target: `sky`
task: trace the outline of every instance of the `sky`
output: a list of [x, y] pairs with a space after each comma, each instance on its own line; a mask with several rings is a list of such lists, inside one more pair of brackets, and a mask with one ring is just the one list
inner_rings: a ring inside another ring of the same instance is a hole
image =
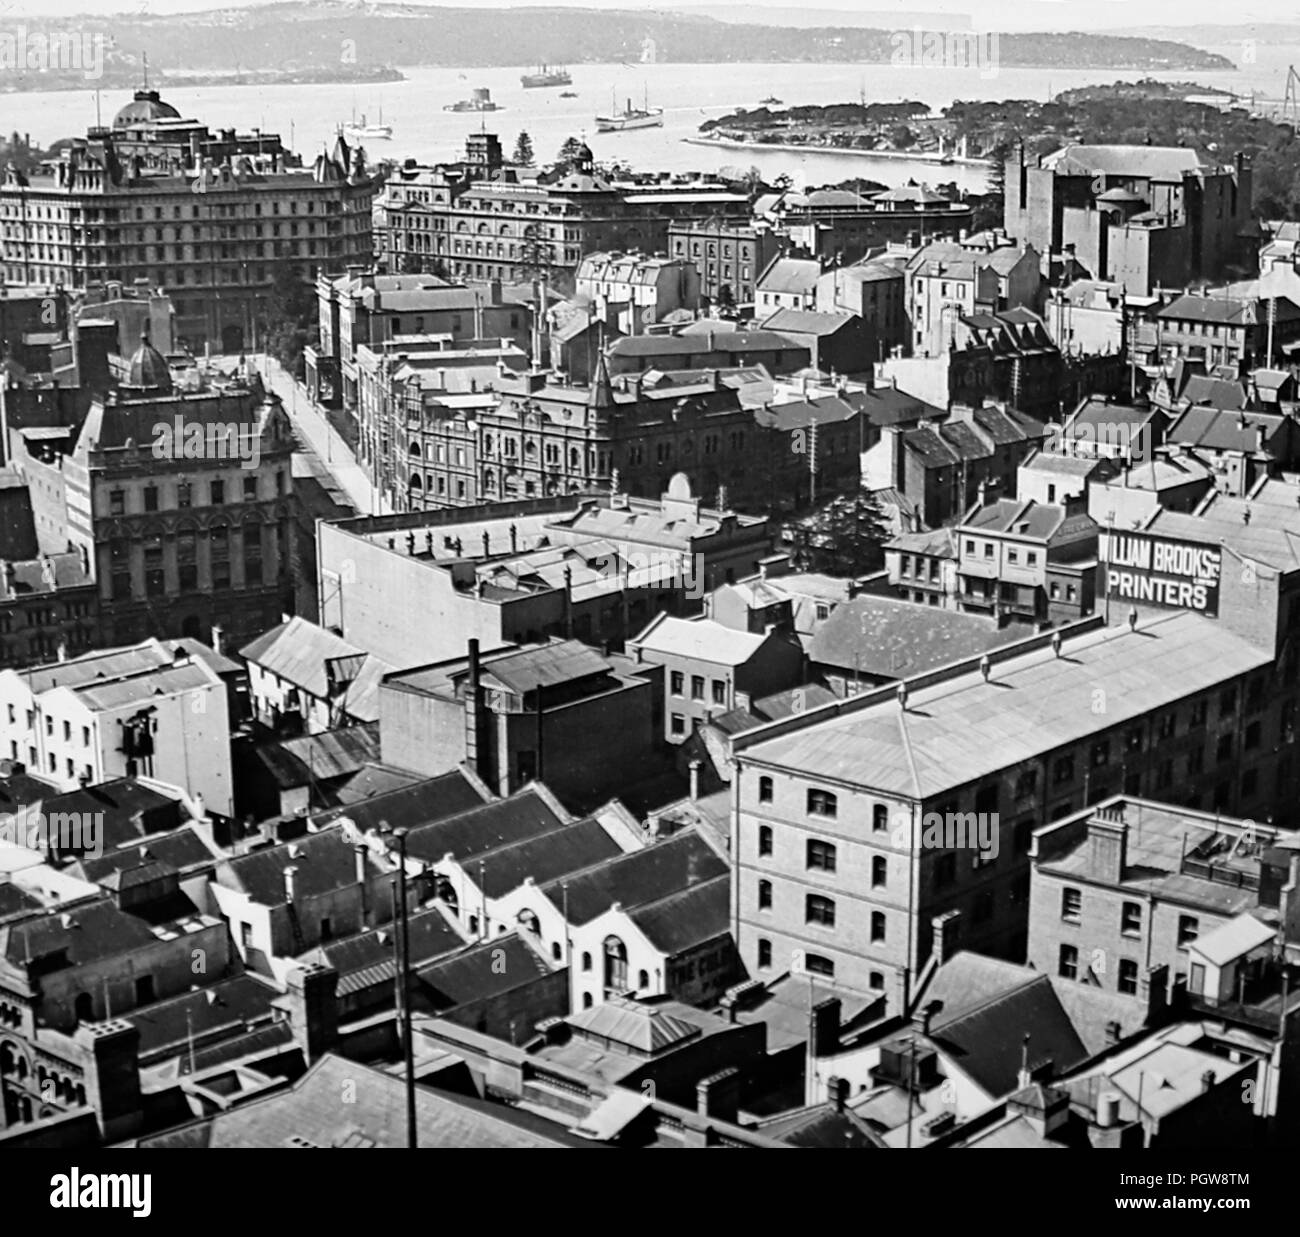
[[[1249, 0], [1242, 6], [1229, 8], [1220, 0], [921, 0], [857, 0], [784, 0], [788, 7], [849, 11], [867, 9], [881, 13], [883, 27], [892, 13], [909, 19], [918, 11], [951, 14], [960, 25], [972, 24], [978, 29], [1025, 30], [1088, 30], [1233, 22], [1239, 29], [1254, 21], [1300, 21], [1294, 0]], [[39, 20], [39, 15], [67, 17], [81, 12], [102, 16], [125, 12], [160, 15], [223, 8], [248, 7], [247, 3], [219, 3], [214, 0], [0, 0], [0, 21]], [[763, 5], [746, 0], [613, 0], [587, 0], [571, 7], [618, 9], [725, 7], [747, 12], [750, 20], [762, 21]], [[519, 6], [554, 6], [557, 0], [459, 0], [455, 7], [495, 8]], [[783, 0], [772, 0], [777, 8]]]

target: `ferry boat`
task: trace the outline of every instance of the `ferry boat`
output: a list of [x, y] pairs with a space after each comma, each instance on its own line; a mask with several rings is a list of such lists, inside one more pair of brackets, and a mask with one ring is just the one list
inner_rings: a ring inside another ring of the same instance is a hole
[[523, 88], [546, 88], [558, 86], [566, 86], [572, 84], [572, 79], [567, 69], [542, 64], [535, 73], [523, 74], [520, 79]]
[[493, 112], [505, 109], [491, 100], [489, 88], [474, 88], [469, 99], [461, 100], [453, 104], [445, 105], [444, 110], [457, 113], [472, 112]]
[[642, 109], [636, 109], [628, 98], [622, 112], [615, 112], [607, 116], [596, 116], [595, 121], [597, 132], [619, 132], [628, 130], [663, 126], [664, 108], [649, 108], [648, 99]]

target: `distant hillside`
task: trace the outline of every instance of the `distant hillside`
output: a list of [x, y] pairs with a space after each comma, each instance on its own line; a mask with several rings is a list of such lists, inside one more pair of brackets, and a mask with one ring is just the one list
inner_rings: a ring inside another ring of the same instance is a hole
[[[249, 9], [166, 16], [135, 13], [108, 18], [46, 23], [49, 27], [104, 32], [122, 53], [148, 53], [150, 64], [162, 69], [301, 69], [342, 63], [469, 66], [525, 65], [545, 61], [565, 63], [639, 61], [649, 39], [659, 62], [817, 62], [888, 63], [894, 50], [890, 30], [839, 26], [802, 29], [726, 22], [688, 13], [552, 8], [478, 9], [420, 7], [396, 4], [359, 5], [327, 2], [275, 4]], [[1027, 66], [1161, 70], [1232, 69], [1229, 60], [1174, 41], [1095, 34], [1007, 34], [1000, 38], [999, 57], [1002, 67]]]

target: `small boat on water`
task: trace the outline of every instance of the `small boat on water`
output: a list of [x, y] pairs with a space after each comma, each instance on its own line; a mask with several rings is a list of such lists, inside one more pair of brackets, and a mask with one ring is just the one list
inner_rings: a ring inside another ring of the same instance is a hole
[[525, 88], [546, 88], [558, 86], [566, 86], [572, 84], [572, 79], [567, 69], [547, 65], [542, 63], [536, 72], [521, 75], [521, 85]]
[[779, 106], [783, 104], [783, 100], [774, 96], [770, 96], [760, 100], [760, 104], [766, 106]]
[[563, 98], [575, 98], [579, 97], [577, 92], [571, 91], [562, 91], [560, 97]]
[[637, 110], [628, 99], [622, 112], [616, 110], [607, 116], [599, 116], [595, 118], [597, 132], [619, 132], [628, 130], [663, 126], [664, 108], [649, 108], [648, 94], [643, 108]]
[[453, 104], [445, 105], [444, 110], [457, 113], [472, 112], [494, 112], [503, 109], [491, 99], [489, 88], [474, 88], [469, 99], [461, 100]]

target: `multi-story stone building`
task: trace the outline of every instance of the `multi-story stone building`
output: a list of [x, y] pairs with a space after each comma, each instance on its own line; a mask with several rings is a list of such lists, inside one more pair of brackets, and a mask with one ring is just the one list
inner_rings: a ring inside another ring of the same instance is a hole
[[545, 272], [557, 286], [570, 285], [582, 256], [595, 251], [667, 251], [669, 228], [675, 223], [716, 217], [742, 219], [748, 217], [750, 196], [718, 180], [684, 182], [662, 177], [655, 181], [611, 182], [597, 171], [590, 148], [582, 146], [570, 168], [554, 180], [523, 181], [506, 165], [497, 135], [478, 132], [467, 137], [465, 161], [458, 164], [398, 168], [386, 187], [381, 204], [385, 221], [380, 248], [391, 273], [421, 269], [458, 276], [514, 282]]
[[1070, 145], [1031, 162], [1019, 144], [1005, 163], [1005, 229], [1013, 237], [1047, 256], [1068, 255], [1090, 278], [1120, 283], [1131, 296], [1149, 296], [1157, 286], [1174, 287], [1255, 266], [1251, 216], [1253, 176], [1248, 157], [1239, 153], [1230, 166], [1208, 164], [1192, 148], [1112, 145]]
[[782, 249], [782, 238], [767, 223], [735, 221], [719, 217], [704, 220], [676, 222], [668, 226], [668, 253], [672, 258], [691, 260], [700, 273], [700, 295], [720, 307], [755, 305], [757, 279]]
[[89, 554], [83, 549], [18, 561], [0, 559], [0, 663], [12, 667], [21, 667], [91, 648], [98, 636], [98, 594], [89, 567]]
[[[1252, 821], [1199, 812], [1126, 795], [1119, 795], [1036, 831], [1033, 839], [1027, 961], [1041, 972], [1139, 1001], [1147, 1001], [1152, 984], [1161, 985], [1157, 1000], [1186, 997], [1205, 1014], [1218, 1013], [1231, 1004], [1255, 1004], [1263, 994], [1278, 996], [1277, 976], [1268, 974], [1278, 943], [1295, 943], [1300, 932], [1300, 906], [1295, 851], [1281, 844], [1278, 830]], [[1270, 1031], [1277, 1025], [1277, 1011], [1257, 1011]]]
[[1178, 614], [1128, 627], [1107, 628], [1096, 618], [1063, 633], [1043, 634], [887, 687], [803, 712], [734, 737], [733, 931], [750, 974], [775, 976], [792, 967], [852, 989], [885, 991], [905, 1008], [936, 942], [1009, 958], [1024, 957], [1029, 915], [1029, 846], [1034, 829], [1114, 795], [1151, 793], [1183, 805], [1293, 820], [1297, 773], [1289, 749], [1294, 717], [1294, 672], [1276, 688], [1271, 655], [1201, 616]]
[[204, 345], [232, 353], [254, 345], [264, 332], [269, 297], [277, 280], [313, 281], [317, 273], [371, 260], [372, 206], [378, 183], [365, 173], [360, 153], [341, 140], [307, 168], [271, 133], [238, 134], [231, 128], [214, 135], [200, 122], [185, 119], [155, 91], [144, 90], [117, 113], [111, 125], [92, 128], [85, 139], [75, 139], [33, 176], [9, 168], [0, 187], [0, 268], [8, 284], [86, 287], [95, 282], [144, 280], [169, 292], [175, 305], [177, 335], [195, 350]]
[[287, 416], [275, 397], [267, 398], [257, 377], [241, 377], [195, 389], [179, 389], [161, 355], [146, 342], [131, 360], [125, 384], [94, 402], [66, 454], [39, 439], [17, 463], [44, 509], [37, 512], [44, 549], [85, 551], [98, 586], [101, 640], [121, 644], [151, 636], [205, 636], [218, 624], [237, 647], [278, 622], [294, 605], [292, 541], [297, 509], [291, 474], [292, 437]]

